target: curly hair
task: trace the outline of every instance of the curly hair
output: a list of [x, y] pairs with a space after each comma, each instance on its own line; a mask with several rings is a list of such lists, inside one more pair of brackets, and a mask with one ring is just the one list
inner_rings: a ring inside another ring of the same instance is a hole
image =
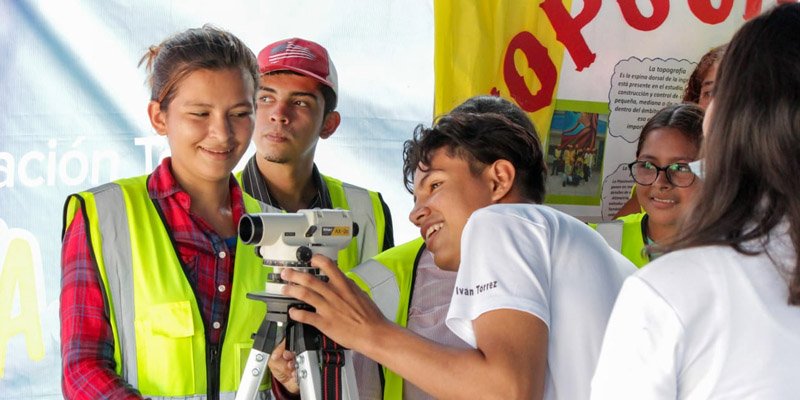
[[721, 61], [725, 52], [726, 45], [719, 45], [721, 46], [714, 47], [702, 56], [697, 66], [690, 76], [682, 98], [683, 102], [699, 103], [701, 98], [703, 81], [709, 71], [713, 66]]
[[[424, 169], [429, 166], [434, 152], [441, 148], [446, 148], [448, 156], [461, 158], [468, 162], [472, 173], [477, 175], [488, 165], [500, 159], [508, 160], [515, 167], [516, 175], [514, 183], [523, 197], [539, 204], [544, 198], [547, 172], [539, 139], [529, 120], [525, 127], [513, 121], [506, 115], [493, 112], [465, 112], [462, 108], [439, 118], [432, 127], [426, 128], [421, 125], [416, 128], [413, 138], [404, 143], [404, 177], [406, 189], [413, 193], [413, 177], [417, 168]], [[512, 104], [526, 118], [525, 113]]]

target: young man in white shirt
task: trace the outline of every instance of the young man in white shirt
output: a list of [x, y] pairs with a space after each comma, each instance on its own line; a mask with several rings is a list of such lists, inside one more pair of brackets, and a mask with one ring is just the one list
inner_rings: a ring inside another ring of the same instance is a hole
[[543, 205], [546, 170], [538, 137], [501, 116], [493, 114], [454, 113], [439, 119], [431, 129], [418, 129], [413, 139], [406, 143], [404, 170], [408, 187], [412, 181], [416, 204], [410, 215], [440, 268], [459, 271], [447, 321], [448, 327], [473, 347], [468, 349], [451, 348], [423, 338], [385, 319], [373, 302], [324, 257], [315, 257], [311, 262], [331, 277], [327, 283], [305, 274], [284, 270], [282, 278], [298, 285], [285, 285], [283, 293], [315, 306], [315, 312], [293, 309], [289, 315], [296, 321], [315, 326], [333, 340], [375, 360], [437, 398], [517, 398], [588, 399], [590, 383], [608, 316], [623, 279], [636, 269], [633, 265], [608, 247], [602, 238], [579, 220]]

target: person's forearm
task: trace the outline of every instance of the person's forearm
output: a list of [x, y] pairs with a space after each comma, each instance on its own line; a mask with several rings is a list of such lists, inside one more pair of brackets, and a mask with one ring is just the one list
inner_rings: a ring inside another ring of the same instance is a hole
[[[283, 286], [282, 293], [312, 306], [314, 311], [295, 308], [289, 310], [290, 317], [297, 322], [312, 325], [341, 345], [363, 354], [397, 373], [421, 389], [438, 398], [471, 398], [479, 394], [481, 398], [490, 398], [488, 391], [495, 392], [497, 398], [531, 398], [542, 390], [547, 348], [547, 327], [541, 320], [529, 314], [512, 310], [500, 310], [484, 314], [473, 322], [478, 350], [468, 350], [445, 347], [420, 336], [387, 320], [372, 300], [353, 282], [345, 277], [331, 260], [321, 255], [315, 255], [311, 264], [319, 267], [330, 278], [327, 283], [306, 273], [285, 269], [281, 273], [281, 278], [294, 284]], [[523, 342], [516, 338], [529, 338]]]
[[374, 328], [374, 333], [360, 345], [354, 346], [354, 350], [358, 351], [395, 372], [435, 398], [449, 399], [480, 398], [485, 399], [496, 398], [505, 399], [518, 397], [513, 394], [519, 385], [512, 381], [515, 374], [503, 373], [504, 369], [492, 365], [480, 351], [475, 349], [461, 349], [444, 346], [424, 338], [408, 330], [393, 324], [388, 323]]

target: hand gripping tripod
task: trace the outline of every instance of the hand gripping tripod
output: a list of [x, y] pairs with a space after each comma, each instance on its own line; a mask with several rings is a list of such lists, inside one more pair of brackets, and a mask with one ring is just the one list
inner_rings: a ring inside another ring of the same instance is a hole
[[319, 279], [328, 279], [310, 266], [311, 256], [319, 253], [335, 259], [338, 252], [349, 244], [353, 236], [357, 235], [358, 227], [347, 210], [299, 210], [296, 214], [284, 213], [266, 213], [244, 215], [239, 224], [239, 236], [244, 243], [256, 245], [257, 252], [264, 261], [264, 266], [272, 268], [265, 286], [265, 292], [246, 294], [249, 299], [266, 302], [267, 312], [257, 332], [253, 335], [254, 343], [245, 366], [235, 400], [250, 400], [256, 398], [259, 386], [263, 379], [271, 351], [285, 336], [286, 349], [295, 353], [296, 375], [302, 399], [341, 400], [358, 399], [358, 394], [351, 352], [335, 343], [312, 326], [295, 322], [287, 315], [290, 308], [312, 309], [309, 305], [281, 294], [281, 287], [287, 283], [280, 279], [281, 269], [288, 268], [318, 275]]
[[288, 317], [288, 310], [293, 307], [309, 308], [309, 306], [291, 298], [251, 293], [246, 296], [254, 300], [266, 301], [268, 310], [265, 318], [254, 337], [254, 343], [244, 369], [237, 394], [236, 400], [254, 399], [264, 375], [271, 350], [286, 336], [286, 348], [296, 354], [296, 375], [302, 399], [322, 399], [326, 400], [341, 399], [358, 399], [355, 375], [352, 365], [352, 354], [325, 336], [312, 326], [295, 322]]

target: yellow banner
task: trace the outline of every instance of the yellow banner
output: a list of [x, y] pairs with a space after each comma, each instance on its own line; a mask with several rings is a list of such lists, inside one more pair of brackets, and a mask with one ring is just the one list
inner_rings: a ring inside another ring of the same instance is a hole
[[[435, 50], [434, 59], [435, 86], [434, 111], [436, 116], [444, 114], [470, 97], [482, 94], [494, 94], [513, 101], [529, 114], [544, 144], [554, 110], [554, 101], [564, 50], [563, 45], [556, 41], [556, 33], [544, 12], [535, 1], [504, 0], [471, 1], [449, 0], [434, 0], [434, 11]], [[571, 5], [565, 4], [567, 11]]]

